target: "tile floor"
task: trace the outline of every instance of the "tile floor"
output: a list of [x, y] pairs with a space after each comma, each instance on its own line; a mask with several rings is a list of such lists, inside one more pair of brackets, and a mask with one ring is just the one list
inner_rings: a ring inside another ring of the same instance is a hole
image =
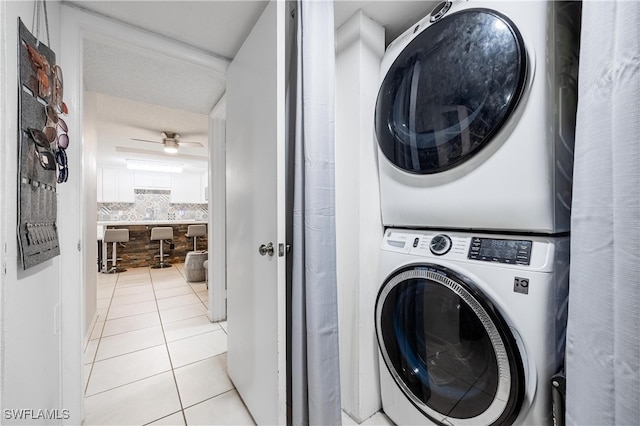
[[[184, 277], [184, 264], [178, 264], [166, 269], [134, 268], [119, 274], [98, 274], [97, 321], [84, 353], [85, 401], [85, 425], [254, 425], [253, 420], [226, 373], [226, 357], [227, 347], [226, 322], [211, 323], [207, 316], [207, 292], [205, 283], [187, 283]], [[394, 424], [382, 413], [377, 413], [361, 424], [369, 426]], [[359, 424], [343, 412], [342, 422], [345, 426]]]
[[205, 283], [187, 283], [184, 277], [184, 264], [178, 264], [166, 269], [134, 268], [119, 274], [98, 274], [98, 318], [84, 354], [85, 392], [85, 425], [253, 425], [253, 421], [226, 373], [226, 322], [211, 323], [207, 316], [207, 292]]
[[361, 423], [357, 422], [350, 417], [343, 411], [342, 414], [342, 425], [349, 426], [355, 425], [370, 426], [394, 426], [395, 424], [382, 412], [378, 412]]

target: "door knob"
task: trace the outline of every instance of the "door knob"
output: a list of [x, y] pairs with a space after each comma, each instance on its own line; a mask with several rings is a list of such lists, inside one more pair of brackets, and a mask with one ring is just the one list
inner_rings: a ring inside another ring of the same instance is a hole
[[264, 256], [266, 255], [273, 256], [274, 254], [274, 247], [272, 242], [269, 242], [267, 245], [263, 244], [259, 247], [259, 251], [260, 255]]

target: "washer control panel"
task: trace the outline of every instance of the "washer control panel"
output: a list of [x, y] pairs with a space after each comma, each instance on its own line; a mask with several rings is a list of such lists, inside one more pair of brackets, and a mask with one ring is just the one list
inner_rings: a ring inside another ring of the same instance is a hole
[[468, 256], [469, 259], [510, 264], [525, 265], [529, 265], [531, 257], [532, 241], [528, 240], [517, 240], [505, 239], [483, 238], [473, 236], [471, 240]]
[[510, 268], [545, 271], [551, 271], [554, 265], [553, 260], [556, 252], [568, 253], [569, 241], [568, 237], [519, 236], [513, 235], [465, 232], [450, 230], [412, 230], [388, 228], [385, 232], [381, 248], [383, 252], [409, 256], [415, 260], [422, 258], [426, 262], [432, 261], [443, 262], [461, 262], [469, 264], [492, 264], [498, 266]]

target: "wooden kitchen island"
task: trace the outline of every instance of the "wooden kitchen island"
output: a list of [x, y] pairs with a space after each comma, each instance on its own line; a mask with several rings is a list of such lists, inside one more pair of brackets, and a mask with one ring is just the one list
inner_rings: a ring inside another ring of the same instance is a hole
[[[193, 238], [186, 237], [188, 225], [197, 224], [207, 224], [206, 221], [174, 221], [119, 222], [98, 222], [99, 229], [115, 228], [129, 230], [129, 241], [123, 246], [119, 244], [117, 250], [117, 257], [123, 259], [118, 261], [118, 266], [124, 268], [131, 268], [152, 266], [159, 261], [155, 256], [159, 254], [159, 241], [150, 241], [151, 230], [154, 227], [173, 227], [173, 236], [172, 245], [164, 243], [164, 253], [170, 255], [165, 259], [170, 263], [185, 263], [186, 253], [193, 250]], [[207, 250], [208, 238], [205, 236], [197, 238], [198, 251]], [[111, 259], [112, 244], [108, 243], [102, 250], [102, 257]], [[101, 234], [99, 230], [99, 244], [102, 244]]]

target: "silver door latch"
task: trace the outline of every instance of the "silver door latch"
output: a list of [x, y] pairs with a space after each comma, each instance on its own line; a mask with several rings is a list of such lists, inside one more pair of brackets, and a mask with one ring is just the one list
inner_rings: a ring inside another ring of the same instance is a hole
[[[286, 254], [284, 253], [289, 253], [291, 248], [290, 244], [286, 244], [280, 243], [278, 247], [278, 253], [279, 257], [282, 257]], [[286, 247], [286, 252], [285, 250]]]

